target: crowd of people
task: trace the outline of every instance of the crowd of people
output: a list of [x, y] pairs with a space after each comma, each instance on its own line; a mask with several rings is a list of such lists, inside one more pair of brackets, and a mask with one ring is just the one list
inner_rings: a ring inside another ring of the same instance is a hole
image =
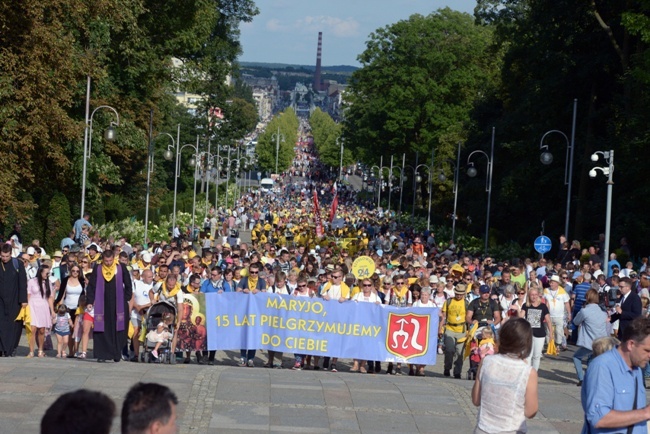
[[[440, 326], [437, 352], [444, 356], [444, 375], [461, 379], [471, 341], [482, 369], [472, 365], [470, 377], [476, 380], [473, 401], [485, 405], [485, 394], [495, 393], [490, 385], [479, 385], [488, 378], [499, 379], [501, 364], [512, 364], [524, 388], [506, 392], [521, 400], [526, 417], [535, 413], [538, 403], [529, 401], [545, 349], [564, 351], [570, 343], [578, 346], [573, 357], [579, 387], [585, 380], [583, 362], [593, 360], [596, 343], [616, 335], [624, 343], [641, 335], [625, 335], [637, 317], [647, 317], [650, 310], [650, 281], [646, 258], [637, 269], [631, 261], [622, 268], [613, 255], [604, 271], [597, 243], [584, 252], [576, 240], [569, 244], [563, 236], [555, 259], [515, 258], [506, 261], [469, 254], [453, 243], [438, 244], [432, 231], [417, 232], [407, 225], [396, 222], [391, 213], [359, 200], [353, 188], [334, 184], [327, 169], [321, 166], [310, 147], [299, 147], [295, 166], [277, 180], [279, 191], [272, 193], [246, 192], [233, 207], [211, 208], [208, 223], [195, 240], [175, 230], [169, 240], [154, 240], [145, 246], [126, 239], [107, 239], [93, 229], [89, 214], [78, 220], [57, 251], [49, 256], [36, 240], [24, 248], [19, 224], [2, 247], [0, 330], [0, 354], [14, 356], [27, 317], [19, 316], [29, 307], [29, 357], [45, 357], [47, 337], [53, 335], [57, 339], [56, 356], [84, 358], [89, 356], [88, 341], [93, 336], [93, 356], [99, 361], [142, 360], [140, 336], [147, 310], [157, 301], [167, 301], [182, 313], [185, 293], [238, 292], [245, 296], [268, 292], [304, 297], [318, 297], [331, 302], [369, 302], [404, 308], [413, 306], [439, 308]], [[296, 353], [287, 368], [339, 371], [337, 354], [321, 358]], [[390, 363], [384, 368], [379, 361], [352, 360], [351, 372], [402, 374], [402, 364]], [[372, 258], [376, 272], [359, 280], [352, 272], [352, 261], [362, 255]], [[256, 350], [243, 349], [238, 362], [242, 366], [255, 366]], [[215, 364], [215, 352], [195, 351], [196, 363]], [[282, 367], [283, 353], [268, 351], [267, 367]], [[174, 321], [178, 327], [181, 314], [158, 324], [156, 332], [161, 336]], [[315, 219], [314, 196], [330, 218]], [[425, 376], [425, 366], [408, 365], [408, 375]], [[250, 229], [251, 242], [242, 242], [239, 234]], [[176, 350], [178, 335], [172, 332], [172, 353]], [[183, 363], [191, 363], [191, 353], [184, 353]], [[480, 432], [491, 432], [487, 421]], [[486, 357], [497, 351], [499, 358]], [[133, 331], [128, 339], [129, 321]]]

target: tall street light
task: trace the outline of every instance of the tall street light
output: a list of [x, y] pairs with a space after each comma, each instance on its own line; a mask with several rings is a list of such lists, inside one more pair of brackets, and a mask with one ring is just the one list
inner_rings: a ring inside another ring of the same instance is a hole
[[343, 171], [343, 160], [344, 146], [344, 142], [342, 138], [338, 137], [336, 140], [338, 144], [340, 141], [340, 159], [339, 178], [339, 182], [342, 182], [343, 176], [342, 177]]
[[603, 167], [594, 167], [589, 172], [589, 176], [594, 179], [597, 175], [597, 171], [601, 171], [606, 176], [608, 176], [607, 185], [606, 223], [605, 232], [605, 242], [603, 260], [603, 272], [607, 275], [608, 271], [610, 235], [611, 227], [612, 195], [613, 191], [614, 155], [614, 150], [608, 151], [597, 151], [591, 155], [591, 161], [596, 162], [599, 160], [599, 155], [602, 155], [604, 160], [609, 166]]
[[547, 131], [542, 137], [540, 143], [540, 150], [543, 151], [540, 156], [541, 162], [546, 165], [550, 165], [553, 160], [553, 156], [548, 149], [548, 145], [544, 145], [544, 139], [549, 135], [554, 133], [563, 136], [567, 145], [567, 152], [565, 164], [565, 178], [564, 182], [567, 187], [567, 200], [565, 220], [565, 227], [564, 236], [568, 238], [571, 200], [572, 178], [575, 135], [577, 108], [577, 99], [574, 99], [571, 141], [568, 138], [562, 131], [556, 130]]
[[[454, 206], [452, 218], [452, 233], [451, 240], [453, 244], [455, 240], [455, 231], [457, 216], [457, 205], [458, 193], [459, 173], [460, 159], [461, 145], [461, 141], [458, 142], [457, 159], [455, 162], [449, 159], [447, 160], [454, 168], [454, 179], [453, 184], [454, 202]], [[440, 182], [444, 182], [446, 178], [442, 170], [438, 177]]]
[[85, 200], [87, 169], [87, 162], [91, 152], [92, 138], [92, 127], [94, 114], [101, 109], [109, 109], [116, 115], [116, 123], [111, 122], [104, 134], [105, 141], [112, 142], [116, 140], [116, 129], [113, 127], [120, 125], [119, 113], [114, 108], [107, 105], [103, 105], [96, 108], [90, 114], [90, 101], [91, 79], [88, 75], [87, 80], [86, 107], [85, 121], [84, 144], [83, 164], [82, 175], [81, 208], [81, 218], [83, 219], [85, 211]]
[[[144, 239], [144, 244], [147, 245], [148, 243], [147, 239], [148, 231], [149, 206], [151, 173], [153, 172], [154, 160], [154, 154], [152, 150], [149, 154], [147, 169], [146, 201], [145, 214]], [[156, 139], [163, 135], [167, 136], [171, 139], [172, 145], [167, 147], [166, 154], [176, 147], [176, 143], [172, 135], [168, 133], [161, 133], [154, 137], [151, 142], [154, 143]], [[178, 127], [180, 130], [180, 123]]]
[[[428, 184], [429, 196], [428, 201], [427, 224], [427, 231], [431, 230], [430, 229], [431, 204], [432, 194], [432, 185], [433, 163], [433, 149], [432, 152], [432, 162], [431, 166], [424, 164], [420, 164], [414, 167], [414, 173], [415, 183], [416, 187], [419, 183], [421, 183], [423, 178], [419, 174], [418, 172], [420, 168], [426, 168], [428, 175]], [[414, 196], [417, 195], [417, 188], [413, 192]]]
[[[178, 127], [178, 133], [176, 143], [175, 172], [174, 197], [172, 231], [176, 228], [176, 223], [177, 188], [178, 180], [180, 176], [180, 157], [183, 149], [190, 146], [194, 151], [194, 158], [190, 159], [190, 163], [194, 168], [194, 187], [196, 183], [196, 156], [198, 156], [199, 141], [199, 137], [197, 134], [196, 144], [186, 144], [179, 147], [180, 124]], [[193, 237], [195, 213], [195, 208], [196, 188], [194, 188], [194, 201], [193, 207], [192, 230], [192, 237]], [[164, 154], [165, 159], [170, 160], [173, 158], [172, 152], [168, 149]]]
[[477, 170], [474, 166], [474, 163], [470, 161], [472, 156], [477, 153], [485, 156], [487, 160], [486, 187], [486, 192], [488, 193], [487, 204], [487, 210], [485, 234], [485, 255], [489, 254], [488, 253], [489, 225], [490, 214], [491, 194], [492, 187], [493, 165], [494, 152], [495, 134], [495, 129], [494, 126], [492, 130], [491, 151], [490, 157], [483, 150], [476, 150], [469, 154], [467, 161], [468, 165], [470, 166], [467, 171], [468, 176], [473, 177], [477, 176]]
[[280, 133], [280, 128], [278, 125], [277, 132], [278, 133], [273, 133], [272, 138], [276, 140], [276, 156], [275, 173], [277, 176], [278, 172], [278, 168], [279, 152], [280, 142], [284, 143], [285, 139], [284, 135]]

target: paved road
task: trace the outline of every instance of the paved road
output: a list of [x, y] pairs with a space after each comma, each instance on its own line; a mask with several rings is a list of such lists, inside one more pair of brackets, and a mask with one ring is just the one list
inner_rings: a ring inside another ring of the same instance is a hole
[[[17, 358], [0, 358], [0, 434], [37, 433], [40, 419], [46, 409], [60, 394], [80, 388], [102, 390], [115, 400], [119, 409], [123, 397], [131, 385], [138, 381], [153, 381], [168, 384], [179, 396], [179, 424], [181, 433], [249, 433], [272, 432], [327, 433], [471, 433], [475, 422], [477, 410], [470, 402], [471, 381], [446, 378], [442, 376], [441, 357], [436, 366], [427, 368], [427, 377], [390, 376], [385, 374], [369, 375], [348, 373], [349, 365], [339, 364], [339, 373], [309, 370], [265, 369], [261, 367], [266, 361], [265, 354], [258, 354], [255, 368], [240, 368], [235, 365], [237, 354], [233, 352], [218, 352], [216, 366], [138, 364], [126, 362], [99, 364], [92, 360], [60, 360], [53, 357], [25, 359], [26, 349], [22, 346]], [[579, 432], [583, 417], [569, 352], [564, 352], [557, 358], [542, 360], [539, 392], [541, 409], [536, 418], [529, 422], [529, 432], [547, 434], [556, 433], [571, 434]], [[118, 433], [119, 422], [116, 418], [113, 432]], [[285, 355], [284, 364], [290, 366], [291, 359]]]

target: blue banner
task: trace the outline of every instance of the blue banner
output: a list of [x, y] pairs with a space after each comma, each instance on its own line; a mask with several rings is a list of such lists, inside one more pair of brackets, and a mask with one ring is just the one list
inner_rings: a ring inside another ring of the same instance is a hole
[[402, 362], [431, 365], [436, 363], [439, 308], [398, 308], [370, 303], [349, 301], [341, 303], [335, 300], [327, 301], [319, 298], [297, 297], [260, 292], [256, 294], [232, 293], [209, 293], [205, 295], [208, 339], [208, 350], [265, 349], [292, 353], [379, 361]]

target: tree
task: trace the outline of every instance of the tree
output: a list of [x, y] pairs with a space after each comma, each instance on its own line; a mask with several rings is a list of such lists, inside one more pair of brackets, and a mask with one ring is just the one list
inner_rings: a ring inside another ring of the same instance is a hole
[[[338, 168], [341, 163], [341, 140], [345, 140], [341, 136], [341, 125], [338, 124], [326, 113], [317, 108], [311, 115], [309, 120], [312, 131], [315, 146], [319, 154], [319, 158], [322, 163], [331, 168]], [[352, 150], [344, 147], [343, 160], [343, 166], [352, 165], [355, 161]]]
[[72, 220], [70, 210], [70, 206], [66, 196], [61, 193], [56, 193], [52, 198], [49, 204], [48, 215], [45, 232], [44, 247], [49, 251], [58, 249], [63, 238], [67, 237], [72, 226]]
[[[464, 138], [471, 119], [470, 115], [475, 103], [488, 93], [496, 77], [499, 57], [489, 51], [492, 39], [492, 31], [489, 27], [475, 25], [471, 16], [445, 8], [426, 16], [418, 15], [374, 31], [366, 44], [367, 49], [357, 58], [363, 67], [353, 72], [347, 94], [343, 135], [346, 139], [346, 147], [354, 150], [360, 158], [371, 164], [377, 164], [382, 155], [385, 163], [393, 155], [405, 153], [407, 161], [414, 162], [418, 152], [421, 158], [435, 149], [436, 160], [455, 158], [456, 143]], [[426, 189], [426, 181], [420, 187]]]
[[295, 156], [294, 146], [297, 140], [299, 121], [293, 109], [288, 108], [278, 116], [274, 117], [267, 126], [265, 132], [258, 137], [258, 143], [256, 147], [256, 153], [258, 157], [258, 165], [261, 169], [270, 173], [275, 173], [276, 161], [276, 150], [279, 136], [279, 146], [277, 154], [278, 168], [279, 173], [286, 171], [291, 165]]

